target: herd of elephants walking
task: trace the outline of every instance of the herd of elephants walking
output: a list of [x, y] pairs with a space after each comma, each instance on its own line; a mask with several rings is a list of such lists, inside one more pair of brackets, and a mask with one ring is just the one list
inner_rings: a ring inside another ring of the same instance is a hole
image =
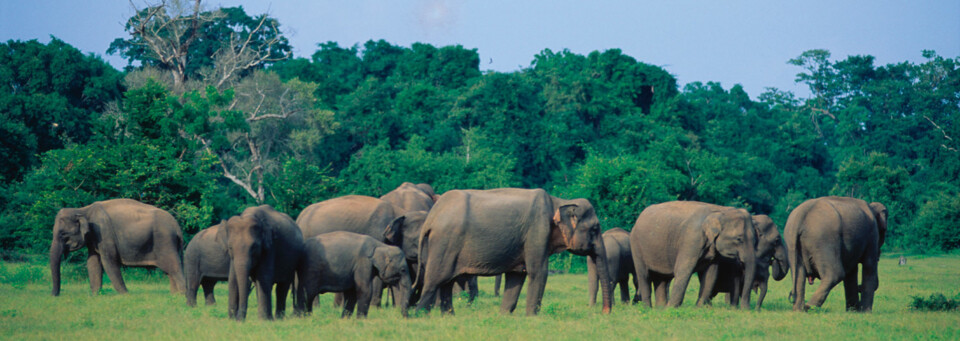
[[[295, 219], [266, 205], [246, 208], [242, 213], [198, 232], [184, 249], [181, 227], [169, 212], [128, 198], [99, 201], [83, 208], [61, 208], [56, 217], [50, 251], [52, 295], [60, 294], [60, 262], [65, 254], [87, 247], [87, 266], [92, 293], [100, 292], [104, 270], [118, 293], [127, 293], [120, 266], [155, 266], [168, 275], [172, 292], [185, 292], [187, 305], [195, 307], [201, 286], [206, 304], [214, 304], [213, 286], [220, 281], [228, 281], [230, 319], [244, 320], [250, 291], [256, 291], [260, 319], [282, 318], [291, 292], [294, 315], [311, 313], [318, 293], [335, 292], [344, 317], [366, 315], [370, 306], [379, 306], [383, 289], [387, 287], [404, 317], [410, 307], [427, 311], [435, 306], [445, 313], [452, 313], [454, 287], [466, 287], [472, 300], [476, 293], [476, 276], [499, 276], [504, 278], [501, 311], [508, 313], [515, 310], [523, 284], [527, 281], [526, 314], [538, 314], [547, 280], [549, 255], [565, 251], [588, 257], [589, 303], [595, 305], [598, 288], [602, 297], [602, 312], [611, 312], [613, 287], [619, 285], [621, 302], [630, 302], [629, 283], [636, 288], [632, 303], [673, 307], [681, 306], [691, 278], [696, 275], [701, 283], [696, 305], [708, 304], [719, 293], [727, 293], [728, 303], [749, 310], [752, 291], [758, 291], [755, 307], [760, 310], [771, 274], [778, 281], [792, 273], [791, 297], [796, 311], [822, 305], [831, 289], [843, 281], [847, 310], [870, 312], [878, 285], [877, 264], [887, 227], [887, 210], [884, 205], [847, 197], [824, 197], [807, 200], [790, 212], [783, 234], [768, 216], [751, 214], [743, 209], [692, 201], [672, 201], [649, 206], [640, 213], [630, 232], [617, 227], [601, 233], [600, 221], [588, 199], [559, 199], [540, 189], [451, 190], [438, 197], [429, 184], [405, 183], [380, 198], [356, 195], [338, 197], [310, 205]], [[805, 284], [822, 280], [808, 303], [805, 299]], [[274, 287], [276, 300], [274, 309], [271, 292]], [[858, 282], [858, 266], [863, 278]]]

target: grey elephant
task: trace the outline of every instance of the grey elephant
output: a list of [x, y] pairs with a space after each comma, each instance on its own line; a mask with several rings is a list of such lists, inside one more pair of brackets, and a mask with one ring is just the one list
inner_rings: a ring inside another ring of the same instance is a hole
[[184, 268], [186, 284], [186, 295], [187, 305], [191, 307], [196, 306], [197, 294], [200, 286], [202, 285], [206, 305], [212, 305], [216, 303], [214, 292], [215, 284], [219, 281], [228, 281], [230, 266], [230, 258], [227, 251], [225, 242], [217, 239], [225, 235], [218, 232], [225, 227], [226, 221], [221, 221], [220, 223], [199, 231], [188, 244], [184, 252]]
[[[406, 318], [411, 288], [411, 280], [403, 252], [397, 247], [385, 244], [369, 236], [348, 232], [340, 231], [322, 234], [306, 240], [304, 261], [301, 269], [306, 300], [313, 301], [319, 293], [332, 292], [343, 292], [345, 300], [342, 317], [349, 317], [356, 308], [358, 317], [366, 317], [369, 308], [371, 298], [374, 293], [373, 278], [378, 278], [382, 283], [392, 286], [401, 298], [399, 305], [401, 313]], [[312, 305], [307, 305], [307, 312], [312, 311]]]
[[[761, 310], [768, 286], [768, 281], [772, 270], [774, 280], [779, 281], [785, 278], [789, 266], [786, 248], [777, 226], [768, 215], [754, 215], [752, 219], [757, 235], [757, 243], [756, 250], [757, 258], [755, 278], [751, 286], [752, 290], [757, 291], [758, 295], [756, 303], [756, 309]], [[721, 260], [718, 270], [718, 278], [712, 294], [704, 299], [701, 289], [701, 299], [710, 300], [719, 293], [727, 293], [728, 303], [734, 306], [738, 306], [743, 287], [743, 270], [736, 262]], [[702, 282], [703, 273], [699, 273]]]
[[[611, 285], [619, 285], [621, 296], [621, 301], [627, 303], [630, 299], [629, 290], [630, 276], [635, 272], [630, 247], [629, 232], [620, 228], [613, 228], [603, 233], [602, 236], [606, 252], [608, 268], [607, 272], [610, 277]], [[590, 298], [590, 305], [595, 306], [599, 280], [596, 263], [592, 258], [587, 258], [588, 280], [588, 294]], [[633, 275], [634, 279], [634, 287], [636, 290], [637, 285], [636, 280], [636, 275]]]
[[[420, 237], [415, 231], [419, 231], [425, 215], [422, 211], [407, 211], [382, 199], [367, 196], [355, 195], [348, 195], [327, 200], [310, 205], [301, 212], [296, 221], [305, 238], [309, 239], [320, 234], [338, 231], [344, 231], [368, 235], [382, 242], [398, 246], [408, 250], [418, 243], [412, 240]], [[370, 303], [376, 306], [380, 305], [380, 295], [376, 293]], [[387, 239], [385, 232], [389, 229], [399, 233]], [[382, 292], [382, 286], [377, 279], [374, 287], [377, 293]]]
[[[293, 220], [286, 214], [276, 211], [268, 205], [247, 208], [238, 216], [231, 217], [219, 231], [217, 238], [224, 242], [230, 259], [230, 267], [228, 276], [229, 288], [229, 317], [240, 321], [245, 320], [251, 281], [257, 292], [259, 318], [267, 320], [273, 320], [271, 290], [276, 284], [276, 318], [282, 318], [285, 313], [287, 294], [294, 281], [299, 264], [303, 256], [304, 240], [301, 232]], [[303, 312], [302, 288], [295, 288], [294, 299], [294, 314]]]
[[[877, 264], [887, 229], [887, 209], [883, 204], [875, 202], [869, 203], [859, 199], [844, 197], [830, 196], [807, 200], [792, 211], [788, 218], [784, 232], [793, 279], [794, 310], [801, 311], [811, 306], [821, 306], [832, 288], [842, 281], [844, 285], [847, 310], [872, 312], [874, 294], [878, 286]], [[808, 304], [804, 305], [805, 279], [812, 283], [815, 278], [820, 278], [821, 282]], [[862, 286], [857, 283], [858, 264], [862, 266]]]
[[87, 247], [88, 253], [86, 264], [92, 294], [98, 294], [101, 288], [104, 269], [118, 294], [128, 292], [121, 274], [121, 266], [154, 266], [166, 273], [170, 280], [172, 293], [183, 292], [184, 280], [181, 260], [183, 240], [181, 228], [171, 214], [159, 208], [130, 199], [113, 199], [97, 202], [81, 208], [64, 208], [59, 211], [55, 219], [49, 256], [52, 284], [52, 296], [60, 295], [60, 262], [65, 254]]
[[548, 255], [566, 250], [594, 258], [598, 265], [603, 291], [603, 313], [610, 313], [610, 285], [606, 255], [598, 219], [590, 202], [584, 199], [565, 200], [551, 196], [541, 189], [504, 188], [487, 190], [455, 190], [444, 193], [431, 210], [421, 230], [419, 249], [420, 262], [415, 288], [415, 298], [419, 297], [417, 309], [427, 311], [432, 307], [439, 293], [441, 311], [453, 314], [452, 286], [460, 276], [505, 274], [506, 284], [500, 311], [507, 313], [515, 309], [523, 281], [528, 278], [526, 313], [534, 316], [539, 310], [548, 274]]
[[423, 183], [418, 185], [408, 182], [404, 182], [397, 188], [379, 198], [383, 200], [395, 205], [405, 211], [429, 211], [435, 202], [436, 197], [434, 193], [433, 189], [430, 185]]
[[[753, 283], [756, 271], [756, 234], [750, 214], [746, 210], [693, 201], [673, 201], [649, 206], [640, 213], [630, 234], [631, 250], [639, 286], [635, 301], [642, 300], [648, 307], [652, 305], [651, 285], [655, 286], [657, 306], [680, 307], [692, 274], [704, 271], [703, 290], [711, 293], [717, 280], [720, 259], [727, 259], [741, 263], [745, 283]], [[741, 309], [749, 309], [749, 286], [742, 289]], [[701, 298], [696, 304], [701, 305], [707, 302]]]

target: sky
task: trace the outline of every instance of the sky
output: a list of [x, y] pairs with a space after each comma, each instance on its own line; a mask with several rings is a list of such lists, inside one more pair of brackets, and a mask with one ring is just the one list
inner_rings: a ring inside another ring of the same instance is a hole
[[[877, 66], [907, 61], [923, 63], [922, 50], [933, 50], [947, 58], [960, 58], [960, 0], [914, 1], [832, 1], [814, 0], [797, 1], [741, 0], [719, 1], [586, 1], [496, 0], [474, 1], [423, 0], [396, 1], [340, 0], [300, 1], [236, 1], [224, 0], [203, 2], [208, 8], [242, 6], [250, 16], [266, 13], [280, 21], [281, 28], [292, 44], [295, 56], [309, 58], [323, 42], [334, 41], [345, 47], [381, 39], [406, 48], [418, 41], [436, 46], [457, 45], [477, 50], [481, 60], [480, 70], [510, 72], [529, 67], [533, 57], [545, 49], [583, 54], [617, 48], [641, 62], [659, 66], [675, 76], [681, 86], [693, 81], [717, 81], [727, 88], [739, 83], [754, 99], [768, 87], [794, 92], [800, 97], [809, 97], [809, 89], [793, 80], [801, 69], [786, 62], [809, 49], [828, 49], [836, 61], [852, 55], [873, 55]], [[78, 1], [58, 0], [1, 0], [0, 5], [0, 40], [49, 40], [52, 35], [88, 53], [99, 55], [119, 69], [127, 63], [117, 56], [105, 55], [112, 39], [129, 36], [122, 25], [134, 14], [129, 1], [115, 0]], [[143, 0], [132, 0], [139, 8], [144, 6]]]

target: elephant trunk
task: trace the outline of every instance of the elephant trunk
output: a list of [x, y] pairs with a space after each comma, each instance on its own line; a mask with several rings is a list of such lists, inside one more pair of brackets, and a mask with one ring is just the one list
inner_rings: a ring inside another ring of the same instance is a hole
[[[250, 275], [249, 266], [244, 262], [240, 262], [234, 261], [234, 269], [233, 269], [236, 285], [236, 297], [231, 292], [231, 299], [236, 299], [236, 312], [235, 316], [236, 320], [241, 321], [245, 319], [247, 311], [247, 306], [250, 289]], [[232, 304], [230, 308], [234, 307]], [[232, 286], [231, 289], [235, 289]]]
[[757, 261], [754, 253], [748, 252], [741, 260], [743, 264], [744, 275], [742, 284], [742, 288], [740, 300], [740, 309], [746, 310], [750, 309], [750, 297], [757, 269]]
[[[58, 296], [60, 293], [61, 278], [60, 273], [60, 265], [62, 257], [64, 253], [64, 246], [62, 241], [55, 237], [54, 238], [51, 244], [49, 257], [50, 257], [49, 265], [50, 264], [52, 287], [52, 296]], [[55, 231], [53, 235], [57, 236], [57, 231]]]
[[787, 249], [783, 244], [777, 246], [774, 254], [773, 271], [772, 275], [775, 281], [779, 281], [783, 279], [786, 275], [789, 268]]
[[610, 278], [605, 246], [601, 237], [597, 236], [594, 247], [594, 253], [588, 257], [592, 257], [597, 268], [597, 272], [600, 282], [602, 294], [602, 312], [608, 315], [611, 311], [612, 299], [612, 284]]
[[408, 273], [402, 273], [399, 282], [395, 287], [395, 290], [398, 291], [400, 299], [399, 305], [402, 317], [408, 317], [408, 309], [411, 303], [410, 303], [412, 292], [412, 285], [410, 277]]

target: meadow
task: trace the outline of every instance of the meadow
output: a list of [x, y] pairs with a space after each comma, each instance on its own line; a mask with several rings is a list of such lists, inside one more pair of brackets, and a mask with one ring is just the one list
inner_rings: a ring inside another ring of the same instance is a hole
[[960, 340], [960, 312], [935, 312], [917, 311], [908, 307], [913, 297], [941, 293], [954, 298], [960, 293], [960, 256], [908, 257], [908, 265], [898, 266], [896, 256], [883, 256], [880, 265], [880, 283], [873, 314], [845, 313], [842, 287], [835, 287], [822, 308], [805, 313], [794, 313], [788, 300], [789, 280], [772, 282], [762, 312], [732, 310], [719, 296], [711, 307], [694, 307], [697, 280], [692, 280], [683, 306], [678, 309], [650, 309], [616, 303], [612, 315], [601, 315], [599, 307], [588, 307], [586, 274], [554, 274], [549, 277], [540, 316], [524, 317], [525, 302], [523, 294], [515, 314], [499, 314], [500, 297], [493, 297], [493, 277], [480, 278], [481, 295], [472, 305], [460, 296], [455, 303], [456, 315], [444, 316], [437, 312], [404, 319], [395, 308], [372, 309], [367, 319], [340, 319], [340, 310], [333, 307], [331, 294], [322, 295], [320, 304], [309, 317], [268, 322], [257, 319], [255, 294], [251, 296], [247, 322], [239, 323], [227, 319], [226, 284], [216, 286], [217, 306], [202, 306], [188, 308], [182, 295], [169, 294], [169, 283], [162, 273], [137, 269], [124, 269], [130, 295], [117, 295], [107, 282], [100, 296], [91, 296], [83, 267], [77, 264], [64, 267], [65, 281], [60, 298], [50, 296], [49, 271], [44, 261], [0, 262], [0, 340], [82, 339], [332, 339], [339, 340], [404, 339], [444, 340], [475, 339], [537, 340], [550, 339], [653, 339], [781, 339]]

